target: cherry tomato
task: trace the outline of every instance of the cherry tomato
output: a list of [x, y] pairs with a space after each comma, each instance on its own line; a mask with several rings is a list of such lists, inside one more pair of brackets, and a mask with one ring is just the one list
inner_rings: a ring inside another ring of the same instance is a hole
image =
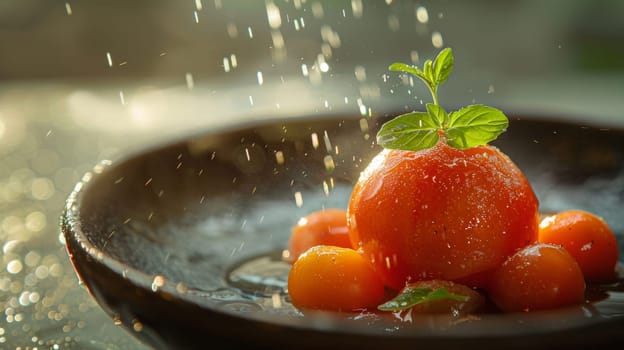
[[354, 311], [367, 308], [375, 308], [384, 300], [384, 286], [381, 280], [364, 257], [353, 249], [330, 246], [315, 246], [306, 251], [293, 265], [288, 278], [288, 289], [293, 305], [301, 310], [310, 310]]
[[303, 218], [293, 227], [289, 243], [289, 261], [294, 262], [304, 252], [310, 248], [317, 245], [328, 245], [348, 248], [352, 248], [348, 232], [346, 214], [346, 210], [336, 209], [327, 209], [320, 211], [314, 212]]
[[506, 258], [519, 249], [537, 240], [538, 222], [537, 199], [525, 176], [509, 158], [493, 146], [483, 146], [460, 150], [440, 142], [432, 148], [419, 151], [383, 150], [362, 173], [352, 193], [348, 210], [348, 222], [353, 246], [361, 249], [388, 286], [398, 290], [410, 282], [429, 279], [455, 280], [474, 286], [486, 285], [493, 270], [502, 264]]
[[544, 218], [539, 226], [539, 241], [561, 245], [575, 258], [588, 282], [609, 282], [615, 278], [615, 266], [618, 260], [618, 247], [616, 238], [604, 220], [590, 213], [579, 210], [569, 210]]
[[585, 284], [582, 272], [573, 257], [564, 249], [560, 246], [542, 243], [537, 243], [523, 249], [512, 256], [495, 272], [489, 290], [492, 300], [502, 311], [510, 312], [530, 311], [548, 309], [584, 303]]

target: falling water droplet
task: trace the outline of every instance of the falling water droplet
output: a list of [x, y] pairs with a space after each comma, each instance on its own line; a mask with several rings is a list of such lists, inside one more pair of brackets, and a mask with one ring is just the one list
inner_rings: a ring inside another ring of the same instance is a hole
[[113, 63], [111, 54], [109, 53], [111, 52], [106, 52], [107, 64], [108, 62], [109, 67], [112, 67]]
[[322, 4], [319, 2], [315, 2], [311, 4], [312, 15], [313, 13], [314, 18], [318, 19], [322, 19], [324, 16], [324, 10]]
[[284, 160], [284, 155], [282, 151], [277, 151], [275, 154], [275, 156], [277, 164], [281, 165], [284, 164], [285, 158]]
[[332, 151], [332, 147], [333, 148], [328, 135], [327, 131], [324, 131], [324, 141], [326, 148], [326, 150], [328, 153]]
[[272, 2], [267, 2], [266, 5], [267, 16], [270, 28], [276, 29], [280, 28], [282, 23], [279, 7]]
[[366, 74], [366, 70], [364, 66], [358, 65], [355, 68], [355, 75], [356, 79], [360, 82], [364, 82], [365, 81], [367, 77]]
[[335, 164], [332, 156], [330, 155], [326, 155], [324, 158], [324, 162], [325, 168], [327, 172], [333, 172], [334, 169], [335, 171]]
[[257, 74], [257, 80], [259, 85], [263, 85], [263, 75], [261, 71], [258, 71]]
[[67, 15], [71, 16], [73, 14], [71, 6], [69, 2], [66, 2], [65, 5]]
[[443, 45], [443, 40], [442, 36], [440, 32], [435, 31], [435, 32], [432, 33], [432, 38], [431, 36], [432, 43], [435, 48], [441, 48]]
[[234, 38], [238, 37], [238, 29], [235, 23], [228, 23], [227, 26], [227, 31], [228, 35], [230, 38]]
[[423, 6], [419, 6], [416, 10], [416, 16], [417, 20], [421, 23], [428, 23], [429, 19], [429, 17], [427, 9]]
[[393, 14], [388, 16], [388, 25], [391, 31], [395, 32], [399, 31], [400, 27], [400, 24], [399, 17]]
[[237, 63], [237, 56], [235, 54], [231, 54], [230, 56], [230, 60], [232, 68], [236, 68], [238, 64]]
[[223, 60], [223, 64], [224, 70], [225, 72], [229, 72], [231, 68], [230, 67], [229, 59], [226, 57], [224, 57]]
[[352, 0], [351, 3], [351, 4], [353, 15], [356, 18], [361, 18], [363, 14], [363, 7], [362, 0]]
[[302, 193], [298, 191], [294, 194], [296, 206], [300, 208], [303, 204], [303, 200]]
[[364, 132], [368, 132], [369, 128], [368, 122], [367, 119], [363, 118], [361, 118], [359, 122], [361, 131]]
[[419, 61], [419, 55], [417, 51], [416, 50], [412, 50], [410, 53], [410, 58], [413, 64], [417, 64]]
[[316, 133], [312, 133], [311, 136], [312, 145], [314, 149], [317, 149], [319, 145], [319, 141], [318, 134]]
[[277, 30], [273, 30], [271, 33], [272, 43], [273, 41], [273, 47], [276, 49], [283, 49], [285, 46], [285, 42], [283, 36], [281, 32]]
[[193, 75], [190, 73], [186, 73], [185, 77], [187, 86], [188, 89], [191, 90], [194, 88], [194, 82]]

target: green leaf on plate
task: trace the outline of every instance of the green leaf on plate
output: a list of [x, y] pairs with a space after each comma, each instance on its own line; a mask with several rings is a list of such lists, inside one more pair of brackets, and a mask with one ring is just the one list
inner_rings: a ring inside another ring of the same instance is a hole
[[449, 122], [444, 131], [447, 143], [453, 147], [461, 149], [484, 145], [498, 137], [508, 126], [508, 119], [503, 112], [495, 108], [483, 105], [471, 105], [449, 114]]
[[438, 132], [439, 126], [432, 118], [430, 114], [425, 112], [413, 112], [401, 115], [385, 123], [381, 128], [377, 134], [377, 143], [386, 148], [392, 149], [413, 150], [418, 150], [430, 148], [436, 144], [439, 138]]
[[429, 288], [411, 288], [407, 287], [397, 296], [393, 299], [385, 303], [378, 306], [378, 309], [382, 311], [392, 311], [394, 312], [408, 309], [416, 305], [430, 302], [438, 300], [450, 299], [465, 302], [469, 300], [468, 296], [461, 295], [450, 293], [444, 288], [433, 289]]

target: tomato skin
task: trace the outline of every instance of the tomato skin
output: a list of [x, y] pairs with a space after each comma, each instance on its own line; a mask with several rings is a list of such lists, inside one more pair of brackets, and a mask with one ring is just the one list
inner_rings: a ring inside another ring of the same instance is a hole
[[523, 249], [512, 256], [496, 271], [489, 290], [490, 296], [494, 302], [502, 311], [509, 312], [534, 311], [584, 303], [585, 284], [582, 272], [574, 259], [566, 250], [559, 246], [542, 243], [537, 243]]
[[353, 190], [348, 209], [348, 222], [353, 246], [361, 249], [388, 285], [395, 289], [400, 289], [408, 282], [430, 279], [459, 280], [472, 286], [486, 284], [485, 280], [469, 278], [474, 275], [484, 276], [487, 271], [495, 269], [517, 250], [537, 240], [538, 213], [536, 196], [523, 174], [508, 157], [494, 147], [483, 146], [460, 150], [440, 142], [432, 148], [416, 152], [396, 150], [384, 150], [376, 157], [361, 175]]
[[315, 246], [306, 251], [293, 265], [288, 277], [288, 289], [293, 305], [301, 310], [355, 311], [367, 308], [375, 308], [384, 300], [385, 294], [384, 286], [381, 280], [364, 257], [353, 249], [330, 246]]
[[293, 262], [304, 252], [313, 246], [322, 245], [339, 246], [337, 247], [352, 248], [348, 232], [346, 211], [341, 209], [326, 209], [320, 211], [314, 212], [299, 220], [298, 224], [292, 228], [288, 248], [290, 255], [288, 261]]
[[583, 272], [586, 282], [609, 282], [615, 280], [615, 267], [618, 260], [618, 247], [616, 237], [603, 219], [588, 212], [579, 210], [568, 210], [543, 219], [539, 226], [539, 241], [563, 246], [575, 259]]

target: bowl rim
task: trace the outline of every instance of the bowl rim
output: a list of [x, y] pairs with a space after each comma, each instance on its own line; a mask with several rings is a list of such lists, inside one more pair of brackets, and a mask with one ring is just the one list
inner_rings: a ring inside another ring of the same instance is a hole
[[[293, 329], [340, 334], [358, 334], [384, 338], [393, 337], [438, 339], [447, 338], [471, 338], [521, 336], [539, 336], [556, 332], [568, 332], [588, 327], [587, 322], [550, 324], [550, 327], [536, 327], [531, 324], [555, 312], [564, 315], [578, 312], [578, 308], [550, 310], [527, 313], [487, 315], [487, 333], [475, 334], [473, 329], [463, 330], [457, 327], [446, 329], [411, 327], [406, 331], [392, 333], [384, 332], [373, 332], [360, 324], [346, 320], [342, 317], [328, 317], [325, 312], [311, 314], [298, 318], [282, 315], [271, 315], [270, 321], [260, 313], [242, 315], [232, 311], [206, 307], [194, 297], [180, 291], [182, 282], [175, 282], [164, 279], [155, 282], [156, 275], [149, 274], [112, 257], [90, 242], [82, 226], [83, 219], [81, 210], [85, 195], [96, 182], [117, 166], [136, 161], [143, 156], [160, 152], [167, 149], [179, 147], [198, 138], [226, 132], [239, 131], [270, 124], [276, 121], [264, 120], [255, 121], [195, 132], [175, 140], [167, 140], [159, 144], [149, 146], [145, 149], [136, 150], [116, 161], [104, 160], [96, 164], [91, 171], [86, 172], [68, 195], [61, 217], [61, 228], [64, 235], [66, 248], [73, 266], [81, 281], [85, 281], [81, 274], [80, 261], [76, 260], [74, 249], [78, 250], [94, 263], [100, 265], [113, 272], [117, 277], [125, 279], [147, 293], [165, 293], [208, 312], [235, 317], [252, 322], [270, 323], [286, 329]], [[306, 122], [337, 119], [342, 117], [330, 114], [327, 118], [295, 118], [285, 121], [280, 118], [281, 123]], [[592, 326], [615, 322], [624, 323], [624, 317], [615, 319], [593, 320]], [[511, 320], [513, 314], [513, 327], [508, 327], [503, 321]], [[100, 304], [100, 301], [87, 284], [87, 289]], [[548, 121], [555, 123], [566, 123], [556, 118]], [[621, 128], [611, 128], [619, 131]], [[587, 320], [581, 317], [577, 320]], [[532, 120], [524, 117], [521, 119]]]

